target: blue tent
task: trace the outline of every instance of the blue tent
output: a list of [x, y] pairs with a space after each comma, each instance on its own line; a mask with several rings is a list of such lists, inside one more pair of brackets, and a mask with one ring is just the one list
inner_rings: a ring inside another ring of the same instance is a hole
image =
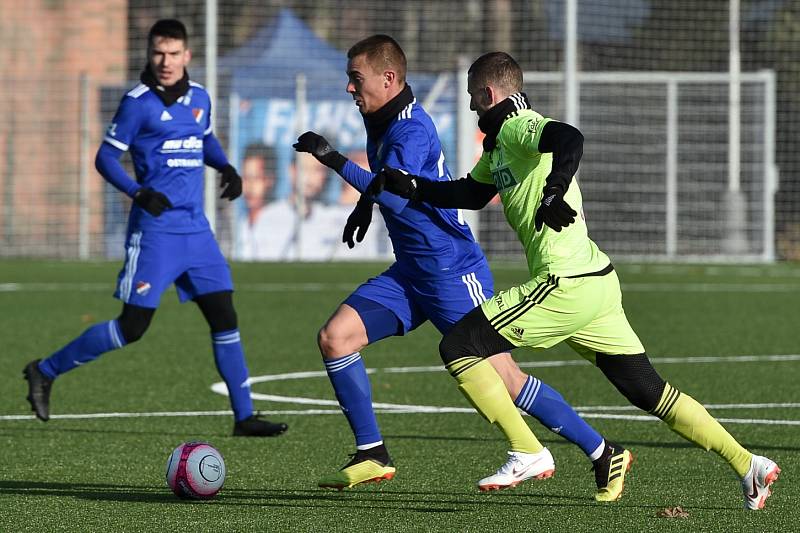
[[[347, 58], [345, 53], [333, 47], [321, 39], [289, 9], [283, 8], [271, 22], [259, 30], [249, 41], [220, 60], [220, 69], [232, 76], [232, 91], [245, 99], [270, 98], [294, 98], [296, 78], [300, 72], [306, 76], [308, 98], [313, 99], [350, 98], [345, 91]], [[340, 91], [334, 95], [330, 89], [332, 84], [338, 84]]]
[[[246, 147], [253, 142], [275, 147], [278, 160], [278, 198], [289, 193], [288, 168], [294, 156], [292, 145], [297, 135], [296, 126], [297, 110], [295, 104], [297, 75], [303, 73], [306, 79], [306, 127], [327, 136], [338, 149], [344, 151], [363, 150], [366, 139], [362, 119], [346, 88], [346, 54], [322, 40], [289, 9], [282, 9], [270, 22], [260, 29], [244, 44], [221, 59], [219, 64], [220, 72], [230, 75], [230, 90], [240, 101], [237, 116], [231, 119], [237, 130], [231, 133], [231, 157], [238, 163]], [[408, 80], [419, 102], [423, 102], [438, 79], [447, 81], [438, 85], [436, 102], [430, 102], [427, 110], [436, 122], [445, 151], [454, 146], [455, 134], [455, 78], [453, 73], [433, 74], [409, 73]]]

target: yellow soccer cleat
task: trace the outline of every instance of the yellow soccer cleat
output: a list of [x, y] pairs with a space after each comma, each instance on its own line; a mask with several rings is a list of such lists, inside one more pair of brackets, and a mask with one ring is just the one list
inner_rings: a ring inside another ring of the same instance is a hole
[[625, 476], [630, 469], [634, 459], [633, 455], [630, 452], [619, 445], [607, 442], [605, 451], [601, 457], [594, 462], [593, 469], [595, 473], [595, 477], [598, 490], [595, 494], [595, 500], [599, 502], [604, 502], [617, 501], [621, 497], [624, 487]]
[[396, 470], [388, 456], [385, 463], [359, 450], [353, 457], [350, 462], [337, 472], [331, 475], [323, 477], [318, 483], [318, 487], [329, 488], [334, 488], [340, 490], [353, 487], [360, 484], [373, 482], [376, 483], [385, 480], [390, 480], [394, 477]]

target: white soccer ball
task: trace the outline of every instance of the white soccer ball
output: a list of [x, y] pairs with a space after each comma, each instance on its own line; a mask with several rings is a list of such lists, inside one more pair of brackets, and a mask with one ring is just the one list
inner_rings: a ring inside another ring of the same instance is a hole
[[190, 442], [181, 444], [172, 453], [167, 464], [166, 480], [168, 485], [178, 497], [192, 499], [211, 499], [222, 489], [226, 474], [225, 464], [219, 451], [209, 444], [204, 442]]

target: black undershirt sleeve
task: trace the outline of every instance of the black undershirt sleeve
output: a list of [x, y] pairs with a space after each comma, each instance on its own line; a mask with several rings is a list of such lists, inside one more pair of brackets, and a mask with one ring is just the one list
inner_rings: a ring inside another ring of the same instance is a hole
[[583, 153], [583, 136], [577, 128], [563, 122], [551, 121], [545, 125], [540, 137], [538, 149], [540, 153], [553, 153], [553, 162], [551, 172], [546, 180], [547, 186], [557, 186], [566, 192], [573, 177], [576, 173]]
[[419, 199], [434, 206], [444, 208], [456, 208], [474, 210], [482, 209], [498, 192], [494, 184], [487, 184], [478, 182], [469, 175], [465, 178], [451, 181], [432, 181], [420, 178], [418, 181]]

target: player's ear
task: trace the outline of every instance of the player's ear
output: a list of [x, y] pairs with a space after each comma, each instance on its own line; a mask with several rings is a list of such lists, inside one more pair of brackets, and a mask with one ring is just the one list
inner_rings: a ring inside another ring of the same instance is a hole
[[496, 92], [492, 87], [487, 85], [483, 90], [485, 91], [485, 97], [488, 104], [490, 104], [495, 103], [494, 98], [496, 94]]
[[395, 72], [390, 70], [386, 70], [383, 75], [384, 79], [384, 87], [387, 88], [392, 85], [392, 84], [396, 78], [396, 74]]
[[185, 64], [187, 64], [190, 62], [192, 57], [191, 50], [187, 48], [185, 52]]

